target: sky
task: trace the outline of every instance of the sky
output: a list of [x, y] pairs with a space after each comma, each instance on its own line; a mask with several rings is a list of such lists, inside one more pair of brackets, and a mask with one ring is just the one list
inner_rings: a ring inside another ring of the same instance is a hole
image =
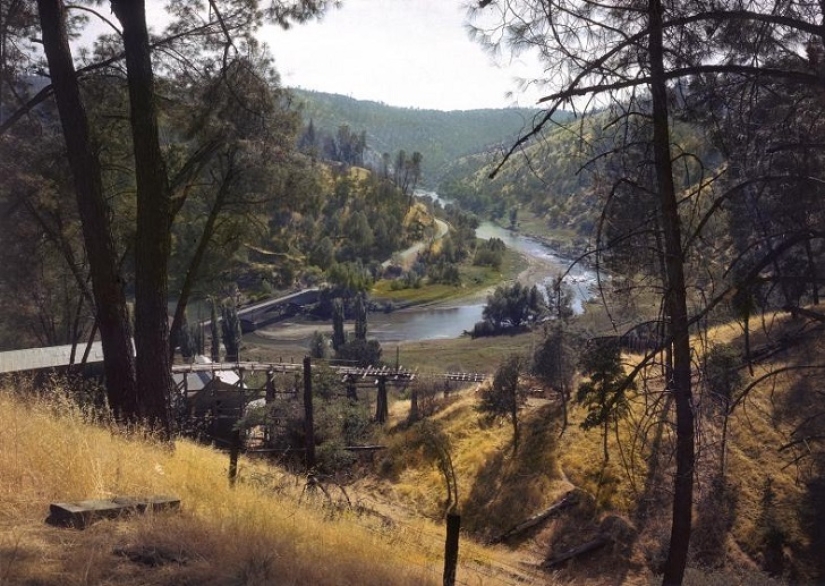
[[275, 59], [275, 66], [286, 86], [346, 95], [356, 99], [376, 101], [395, 106], [424, 109], [457, 110], [535, 105], [538, 93], [526, 94], [519, 90], [516, 78], [535, 76], [538, 68], [523, 61], [500, 57], [496, 61], [466, 32], [466, 13], [461, 0], [344, 0], [342, 7], [330, 10], [320, 21], [297, 25], [286, 31], [275, 27], [266, 27], [259, 37], [269, 45]]

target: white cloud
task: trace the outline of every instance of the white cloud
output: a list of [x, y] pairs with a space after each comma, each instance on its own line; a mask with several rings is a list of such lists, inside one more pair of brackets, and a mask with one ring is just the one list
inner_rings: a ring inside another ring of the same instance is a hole
[[[531, 68], [522, 59], [499, 66], [467, 33], [465, 0], [343, 0], [341, 9], [330, 9], [321, 20], [294, 26], [287, 31], [271, 25], [263, 28], [259, 35], [269, 46], [275, 58], [275, 64], [284, 85], [347, 95], [359, 99], [378, 101], [397, 106], [444, 110], [505, 107], [515, 105], [534, 106], [539, 93], [534, 90], [526, 94], [518, 89], [517, 77], [535, 76], [540, 69], [534, 63]], [[161, 0], [147, 0], [147, 20], [157, 33], [167, 21]], [[98, 20], [92, 19], [91, 26], [79, 43], [88, 46], [98, 33], [111, 31]], [[111, 16], [106, 8], [100, 8], [103, 14]]]
[[[345, 0], [341, 9], [328, 12], [321, 21], [296, 26], [286, 31], [267, 26], [260, 36], [271, 48], [276, 60], [276, 65], [286, 85], [351, 96], [355, 98], [379, 101], [398, 106], [449, 110], [509, 106], [515, 102], [508, 92], [517, 92], [516, 75], [525, 75], [526, 67], [496, 67], [489, 55], [467, 35], [464, 11], [459, 1], [414, 0]], [[536, 100], [534, 95], [518, 98], [519, 105], [532, 105]]]

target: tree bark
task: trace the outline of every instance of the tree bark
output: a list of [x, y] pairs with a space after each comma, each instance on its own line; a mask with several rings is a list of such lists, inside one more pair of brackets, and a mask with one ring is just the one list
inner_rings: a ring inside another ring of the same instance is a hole
[[304, 408], [305, 454], [306, 473], [312, 473], [316, 463], [314, 425], [314, 418], [312, 388], [312, 379], [311, 360], [308, 356], [303, 359], [304, 393]]
[[165, 164], [160, 147], [151, 52], [146, 24], [144, 0], [111, 0], [111, 7], [122, 25], [130, 103], [130, 118], [135, 158], [135, 169], [137, 192], [137, 220], [135, 250], [135, 317], [136, 367], [140, 414], [152, 426], [167, 433], [170, 429], [168, 402], [173, 386], [169, 353], [169, 338], [167, 301], [168, 295], [167, 271], [171, 245], [171, 196]]
[[68, 152], [69, 163], [72, 171], [85, 246], [89, 262], [96, 316], [103, 348], [107, 395], [110, 406], [118, 418], [132, 419], [137, 413], [136, 371], [131, 332], [122, 280], [118, 268], [118, 260], [110, 220], [111, 213], [104, 196], [100, 163], [90, 137], [88, 118], [82, 101], [69, 46], [66, 28], [66, 11], [62, 0], [38, 0], [42, 37]]
[[444, 563], [443, 582], [444, 586], [454, 586], [456, 579], [459, 550], [460, 531], [461, 519], [460, 515], [454, 512], [451, 512], [447, 514], [446, 523], [445, 559]]
[[670, 544], [663, 577], [663, 585], [679, 585], [683, 581], [691, 532], [694, 461], [694, 417], [692, 409], [690, 347], [683, 251], [677, 198], [673, 179], [663, 44], [663, 9], [661, 0], [650, 0], [648, 9], [650, 26], [648, 53], [650, 64], [654, 153], [657, 184], [660, 200], [665, 246], [667, 308], [673, 347], [673, 376], [669, 384], [676, 408], [676, 473], [674, 491]]

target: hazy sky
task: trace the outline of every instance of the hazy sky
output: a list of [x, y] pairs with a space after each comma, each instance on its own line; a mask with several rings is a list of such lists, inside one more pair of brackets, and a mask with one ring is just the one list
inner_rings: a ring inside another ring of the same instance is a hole
[[465, 24], [466, 16], [461, 0], [344, 0], [342, 7], [328, 12], [321, 21], [296, 26], [286, 31], [269, 26], [260, 36], [271, 48], [284, 85], [341, 94], [358, 99], [378, 101], [397, 106], [445, 110], [534, 105], [537, 94], [525, 95], [519, 92], [515, 77], [535, 75], [524, 63], [499, 58], [499, 65], [474, 41], [469, 38]]

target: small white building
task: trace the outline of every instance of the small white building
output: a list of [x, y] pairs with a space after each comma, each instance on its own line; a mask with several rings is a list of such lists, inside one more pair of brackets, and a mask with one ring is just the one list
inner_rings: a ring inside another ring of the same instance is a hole
[[[191, 420], [201, 422], [204, 427], [203, 432], [218, 442], [230, 441], [232, 430], [239, 419], [244, 415], [247, 397], [247, 390], [237, 373], [231, 370], [209, 369], [198, 368], [188, 372], [174, 372], [173, 377], [177, 390], [184, 399]], [[207, 356], [195, 356], [194, 364], [200, 366], [213, 364]]]

